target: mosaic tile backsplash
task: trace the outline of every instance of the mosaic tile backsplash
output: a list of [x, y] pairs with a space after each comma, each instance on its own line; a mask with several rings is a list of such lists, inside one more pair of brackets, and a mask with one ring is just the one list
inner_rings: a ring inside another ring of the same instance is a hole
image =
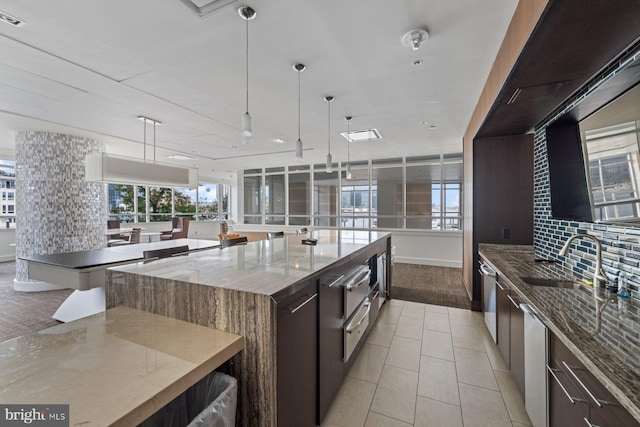
[[[88, 250], [104, 247], [106, 243], [107, 198], [104, 183], [89, 183], [85, 181], [85, 155], [104, 152], [104, 145], [97, 141], [81, 137], [47, 132], [21, 132], [15, 136], [16, 168], [16, 253], [17, 257], [33, 255]], [[16, 260], [16, 281], [29, 281], [26, 262]]]
[[573, 271], [577, 276], [592, 279], [594, 272], [596, 250], [592, 241], [585, 239], [575, 239], [566, 258], [557, 254], [570, 236], [577, 233], [594, 235], [602, 242], [603, 267], [611, 278], [617, 277], [621, 271], [626, 272], [628, 284], [633, 297], [640, 300], [640, 228], [635, 227], [560, 220], [551, 217], [551, 202], [545, 134], [544, 128], [536, 131], [534, 146], [534, 245], [536, 257], [556, 260]]

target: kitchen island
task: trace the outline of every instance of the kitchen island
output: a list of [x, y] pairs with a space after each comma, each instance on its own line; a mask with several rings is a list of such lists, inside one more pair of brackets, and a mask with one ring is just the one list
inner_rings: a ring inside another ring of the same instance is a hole
[[[251, 426], [285, 426], [294, 424], [284, 421], [289, 409], [316, 420], [316, 402], [303, 397], [308, 392], [316, 398], [318, 390], [316, 385], [319, 362], [318, 352], [323, 352], [322, 344], [316, 349], [323, 312], [331, 307], [323, 306], [323, 293], [349, 270], [349, 265], [378, 265], [375, 260], [385, 261], [372, 275], [389, 288], [391, 273], [389, 256], [391, 249], [391, 234], [382, 232], [326, 230], [318, 230], [304, 236], [293, 236], [191, 254], [175, 259], [168, 259], [113, 268], [107, 271], [106, 299], [108, 308], [122, 305], [210, 327], [243, 336], [245, 340], [245, 350], [231, 360], [227, 371], [239, 380], [238, 425]], [[305, 321], [285, 325], [283, 314], [305, 314]], [[304, 401], [286, 402], [283, 397], [286, 390], [300, 390], [292, 396]], [[317, 239], [316, 245], [304, 245], [301, 240], [309, 237]], [[282, 389], [285, 380], [297, 380], [298, 384]], [[295, 427], [316, 424], [307, 421]], [[307, 371], [297, 371], [299, 363]], [[291, 339], [295, 333], [300, 339]]]

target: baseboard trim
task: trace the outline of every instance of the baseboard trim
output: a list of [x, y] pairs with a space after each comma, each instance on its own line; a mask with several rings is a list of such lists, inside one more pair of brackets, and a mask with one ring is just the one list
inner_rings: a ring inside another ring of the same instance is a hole
[[1, 255], [0, 258], [0, 263], [5, 262], [14, 262], [16, 261], [16, 257], [15, 254], [10, 254], [12, 255]]
[[443, 267], [462, 268], [462, 262], [460, 261], [447, 260], [429, 259], [413, 257], [404, 257], [394, 256], [394, 262], [410, 264], [425, 265], [438, 266]]
[[14, 279], [13, 283], [13, 287], [15, 291], [26, 292], [36, 292], [56, 290], [67, 289], [60, 286], [45, 282], [37, 281], [21, 281]]

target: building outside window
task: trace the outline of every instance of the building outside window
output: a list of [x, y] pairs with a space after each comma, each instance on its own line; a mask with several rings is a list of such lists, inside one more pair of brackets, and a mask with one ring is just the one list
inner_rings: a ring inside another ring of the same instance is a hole
[[3, 228], [5, 225], [14, 226], [16, 218], [15, 211], [15, 162], [11, 160], [0, 159], [0, 185], [2, 196], [0, 202], [2, 215], [0, 218]]
[[302, 165], [298, 166], [290, 166], [288, 169], [288, 221], [289, 225], [307, 226], [311, 224], [310, 220], [311, 216], [311, 182], [310, 167], [307, 165]]

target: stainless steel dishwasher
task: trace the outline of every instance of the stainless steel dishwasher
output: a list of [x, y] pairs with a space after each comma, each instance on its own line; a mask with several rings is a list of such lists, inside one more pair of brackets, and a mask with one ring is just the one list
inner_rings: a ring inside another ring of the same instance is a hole
[[548, 392], [547, 378], [548, 378], [546, 365], [548, 361], [548, 332], [547, 328], [538, 317], [536, 312], [530, 305], [522, 303], [520, 307], [524, 314], [524, 357], [525, 379], [525, 408], [534, 427], [548, 427], [548, 413], [547, 398]]
[[482, 276], [482, 281], [484, 301], [484, 307], [483, 307], [485, 323], [495, 343], [497, 342], [497, 328], [496, 305], [496, 272], [488, 265], [482, 261], [480, 261], [480, 272]]

